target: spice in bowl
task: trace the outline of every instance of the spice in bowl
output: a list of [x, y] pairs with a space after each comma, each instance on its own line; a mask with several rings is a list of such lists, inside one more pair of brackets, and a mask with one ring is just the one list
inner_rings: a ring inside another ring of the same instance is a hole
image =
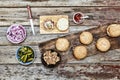
[[16, 57], [19, 62], [24, 65], [28, 65], [32, 63], [33, 62], [35, 58], [35, 54], [32, 48], [28, 46], [23, 46], [21, 47], [17, 50]]
[[16, 44], [20, 43], [24, 41], [26, 37], [26, 32], [25, 28], [21, 25], [17, 24], [13, 24], [15, 25], [12, 25], [8, 28], [7, 33], [7, 39], [12, 43]]
[[60, 62], [61, 58], [59, 54], [60, 53], [55, 52], [57, 51], [52, 50], [48, 50], [44, 52], [41, 57], [41, 60], [44, 66], [45, 65], [47, 67], [51, 68], [57, 66]]

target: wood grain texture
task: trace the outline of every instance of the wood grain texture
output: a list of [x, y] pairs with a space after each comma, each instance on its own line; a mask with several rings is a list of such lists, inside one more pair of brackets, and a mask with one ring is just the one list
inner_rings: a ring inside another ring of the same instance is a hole
[[[0, 0], [0, 80], [120, 80], [120, 49], [117, 49], [109, 51], [105, 54], [99, 54], [93, 55], [88, 57], [83, 60], [76, 61], [73, 57], [72, 55], [69, 59], [69, 57], [66, 58], [66, 61], [61, 64], [57, 67], [53, 69], [49, 69], [44, 67], [41, 63], [40, 59], [41, 55], [40, 51], [38, 47], [38, 43], [41, 43], [52, 39], [71, 34], [72, 33], [79, 32], [88, 29], [96, 27], [102, 25], [110, 23], [120, 23], [120, 0]], [[67, 15], [69, 16], [70, 28], [70, 33], [68, 34], [40, 35], [39, 32], [39, 16], [42, 15], [57, 15]], [[16, 45], [11, 44], [6, 38], [6, 32], [8, 27], [13, 24], [20, 24], [24, 25], [27, 30], [27, 38], [23, 43]], [[15, 57], [16, 50], [23, 45], [27, 45], [32, 47], [37, 55], [37, 57], [35, 61], [32, 65], [27, 66], [23, 66], [18, 63]], [[85, 20], [84, 23], [77, 25], [73, 23], [72, 18], [73, 13], [78, 12], [80, 11], [84, 13], [84, 14], [89, 16], [90, 18]], [[36, 35], [34, 37], [32, 34], [29, 21], [28, 19], [28, 15], [26, 7], [27, 5], [31, 5], [34, 21]]]
[[74, 61], [74, 58], [72, 54], [74, 48], [77, 46], [81, 45], [86, 46], [86, 47], [88, 51], [88, 55], [87, 55], [88, 57], [91, 56], [98, 54], [105, 54], [105, 52], [102, 52], [98, 51], [95, 45], [96, 45], [96, 41], [100, 38], [106, 37], [104, 38], [106, 38], [110, 41], [111, 47], [109, 50], [109, 51], [112, 50], [116, 49], [120, 49], [120, 42], [119, 44], [120, 39], [119, 37], [117, 38], [112, 38], [107, 36], [106, 30], [107, 26], [99, 26], [99, 27], [88, 30], [86, 30], [92, 33], [94, 38], [93, 42], [89, 45], [86, 45], [88, 46], [82, 44], [81, 42], [80, 44], [79, 37], [79, 36], [81, 32], [76, 33], [61, 37], [64, 38], [68, 39], [69, 43], [70, 41], [70, 46], [68, 50], [69, 51], [63, 52], [58, 51], [55, 47], [55, 43], [57, 39], [60, 39], [58, 38], [51, 40], [48, 41], [43, 43], [40, 43], [39, 46], [41, 53], [43, 53], [47, 50], [54, 50], [61, 54], [64, 59], [61, 61], [64, 62], [67, 60], [70, 60], [71, 62]]
[[[39, 25], [39, 16], [44, 15], [68, 15], [69, 17], [70, 26], [77, 26], [84, 25], [97, 26], [109, 23], [120, 22], [120, 7], [62, 7], [54, 8], [56, 7], [48, 8], [42, 7], [44, 8], [32, 8], [32, 10], [34, 21], [34, 25]], [[0, 8], [0, 26], [8, 26], [12, 24], [19, 24], [26, 25], [30, 25], [28, 17], [28, 13], [26, 8]], [[85, 14], [83, 15], [88, 15], [89, 17], [88, 19], [84, 20], [85, 21], [81, 24], [77, 25], [73, 22], [72, 18], [73, 20], [73, 15], [75, 12], [79, 12], [79, 11], [83, 13]]]
[[[108, 51], [107, 53], [103, 54], [100, 53], [92, 55], [93, 56], [88, 56], [88, 57], [82, 60], [76, 60], [71, 54], [70, 52], [68, 55], [66, 55], [62, 56], [62, 59], [65, 60], [61, 62], [64, 63], [79, 63], [77, 64], [86, 63], [120, 63], [120, 51], [119, 49], [115, 49], [115, 50]], [[16, 59], [15, 55], [17, 50], [20, 46], [0, 46], [0, 64], [5, 64], [3, 65], [10, 64], [19, 64], [17, 60]], [[42, 54], [39, 49], [38, 46], [31, 46], [34, 50], [37, 56], [34, 63], [41, 63], [41, 54]]]
[[3, 80], [22, 80], [20, 79], [25, 80], [69, 80], [67, 79], [72, 80], [119, 80], [120, 78], [120, 65], [118, 64], [63, 64], [53, 69], [49, 69], [44, 67], [43, 65], [39, 64], [35, 64], [28, 66], [24, 66], [18, 65], [11, 64], [7, 65], [0, 65], [0, 79]]
[[26, 5], [30, 5], [36, 7], [40, 7], [45, 6], [49, 7], [53, 6], [57, 7], [55, 6], [71, 6], [69, 7], [74, 6], [120, 6], [120, 1], [118, 0], [74, 0], [76, 1], [72, 0], [0, 0], [0, 7], [26, 7]]
[[[29, 26], [25, 26], [25, 27], [27, 31], [27, 37], [26, 39], [23, 43], [19, 44], [16, 45], [34, 45], [35, 46], [42, 42], [52, 39], [62, 36], [68, 35], [66, 34], [58, 34], [46, 35], [48, 34], [44, 35], [40, 35], [39, 26], [35, 26], [35, 31], [36, 35], [34, 37], [32, 34], [31, 27]], [[15, 46], [15, 45], [10, 43], [7, 39], [6, 36], [6, 32], [8, 27], [0, 27], [1, 28], [0, 31], [1, 35], [0, 33], [0, 46], [9, 46], [7, 45]], [[79, 31], [88, 29], [93, 28], [98, 26], [81, 26], [79, 27], [73, 26], [71, 27], [70, 28], [70, 33], [67, 34], [70, 34], [75, 32], [79, 32]], [[74, 28], [75, 27], [77, 28]]]
[[[0, 64], [18, 64], [18, 63], [15, 57], [15, 54], [18, 48], [23, 45], [28, 45], [32, 47], [36, 53], [37, 55], [37, 57], [34, 63], [41, 63], [41, 59], [40, 58], [41, 54], [38, 47], [38, 44], [51, 39], [57, 38], [63, 36], [68, 35], [68, 34], [60, 35], [61, 34], [57, 35], [59, 34], [53, 35], [40, 35], [39, 32], [39, 27], [35, 27], [35, 32], [37, 33], [36, 36], [32, 36], [31, 28], [29, 26], [25, 26], [25, 27], [27, 30], [27, 39], [22, 44], [14, 45], [9, 42], [6, 38], [6, 34], [5, 36], [7, 28], [8, 27], [1, 27], [0, 33], [3, 33], [1, 34], [0, 35], [1, 36], [0, 39]], [[92, 56], [86, 58], [86, 59], [78, 61], [73, 58], [73, 56], [68, 56], [70, 57], [66, 58], [67, 63], [104, 63], [102, 62], [108, 63], [106, 62], [110, 63], [119, 62], [120, 60], [119, 61], [120, 57], [120, 50], [118, 49], [110, 51], [108, 53], [104, 54], [99, 54]], [[90, 26], [92, 27], [85, 26], [81, 26], [76, 28], [72, 27], [70, 28], [70, 32], [69, 34], [77, 32], [79, 32], [83, 30], [90, 29], [90, 28], [92, 29], [94, 27], [98, 27], [96, 26]]]

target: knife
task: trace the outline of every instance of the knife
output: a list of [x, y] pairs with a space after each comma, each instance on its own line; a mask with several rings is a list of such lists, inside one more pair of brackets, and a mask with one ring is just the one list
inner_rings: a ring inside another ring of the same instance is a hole
[[27, 7], [29, 18], [30, 22], [33, 35], [35, 35], [35, 32], [33, 22], [31, 9], [29, 5]]

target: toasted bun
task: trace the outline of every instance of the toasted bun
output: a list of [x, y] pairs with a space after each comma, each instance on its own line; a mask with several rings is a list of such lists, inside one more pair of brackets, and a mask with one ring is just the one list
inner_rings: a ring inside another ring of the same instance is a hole
[[85, 58], [87, 55], [87, 48], [83, 46], [79, 46], [75, 47], [75, 48], [73, 52], [74, 57], [79, 60]]
[[96, 45], [97, 49], [103, 52], [108, 51], [111, 46], [111, 45], [108, 39], [104, 38], [100, 38], [99, 40], [98, 38]]
[[93, 40], [93, 35], [89, 32], [82, 32], [80, 35], [80, 42], [84, 44], [90, 44]]
[[56, 42], [56, 49], [60, 51], [67, 51], [70, 45], [69, 41], [65, 38], [59, 38]]
[[111, 37], [116, 37], [120, 36], [120, 24], [112, 24], [108, 26], [107, 29], [107, 34]]

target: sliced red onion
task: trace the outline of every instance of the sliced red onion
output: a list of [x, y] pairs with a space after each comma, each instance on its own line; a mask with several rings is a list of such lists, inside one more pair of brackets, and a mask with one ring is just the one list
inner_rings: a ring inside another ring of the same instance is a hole
[[26, 32], [25, 28], [21, 25], [17, 24], [13, 24], [15, 25], [12, 25], [8, 28], [7, 33], [7, 37], [10, 42], [18, 44], [16, 43], [20, 43], [24, 41], [26, 37]]

